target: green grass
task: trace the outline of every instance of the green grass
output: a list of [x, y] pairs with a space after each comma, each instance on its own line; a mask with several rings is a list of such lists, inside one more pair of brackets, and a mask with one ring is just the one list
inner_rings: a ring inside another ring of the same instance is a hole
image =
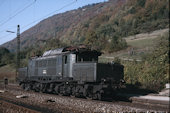
[[15, 74], [16, 71], [14, 67], [10, 65], [6, 65], [1, 67], [0, 68], [0, 80], [3, 80], [5, 77], [9, 79], [9, 81], [14, 81], [15, 80], [15, 76], [16, 72]]
[[[114, 60], [114, 58], [112, 59], [107, 57], [117, 57], [121, 59], [132, 59], [141, 60], [143, 56], [147, 54], [152, 52], [155, 46], [155, 44], [160, 36], [160, 35], [156, 36], [148, 37], [145, 36], [141, 38], [132, 39], [130, 38], [126, 38], [127, 44], [129, 47], [127, 49], [116, 52], [109, 54], [104, 54], [99, 58], [99, 62], [109, 62]], [[134, 53], [132, 56], [130, 53], [132, 50]]]
[[102, 63], [107, 63], [112, 61], [115, 60], [110, 58], [106, 58], [103, 56], [101, 57], [99, 57], [99, 61], [97, 62]]
[[139, 48], [144, 48], [148, 47], [149, 48], [153, 47], [155, 42], [157, 38], [151, 39], [153, 38], [148, 38], [150, 39], [141, 39], [137, 40], [127, 41], [127, 44], [132, 47]]
[[169, 33], [169, 29], [163, 29], [161, 30], [157, 30], [153, 32], [149, 33], [144, 33], [138, 34], [133, 36], [125, 37], [125, 39], [128, 45], [133, 47], [140, 48], [153, 47], [153, 46], [159, 37], [163, 36], [165, 34]]

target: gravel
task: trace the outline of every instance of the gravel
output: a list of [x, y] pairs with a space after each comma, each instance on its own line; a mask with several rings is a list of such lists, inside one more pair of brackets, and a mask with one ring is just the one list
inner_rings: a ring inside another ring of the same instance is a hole
[[27, 100], [34, 100], [33, 102], [37, 103], [38, 104], [51, 104], [55, 107], [51, 107], [54, 108], [60, 109], [63, 108], [71, 111], [86, 112], [100, 112], [104, 113], [117, 112], [155, 112], [154, 110], [150, 110], [146, 109], [137, 108], [129, 106], [118, 105], [114, 103], [110, 102], [95, 101], [83, 99], [80, 99], [68, 97], [59, 96], [47, 94], [36, 93], [32, 93], [19, 91], [10, 91], [8, 92], [17, 95], [24, 95], [28, 96], [28, 98]]
[[[25, 103], [29, 105], [31, 105], [39, 107], [43, 109], [52, 110], [48, 112], [64, 112], [68, 113], [72, 112], [74, 113], [81, 112], [85, 113], [94, 112], [108, 113], [115, 112], [164, 112], [160, 110], [155, 110], [147, 108], [143, 108], [132, 106], [132, 103], [128, 102], [125, 103], [127, 104], [121, 104], [121, 102], [108, 102], [91, 100], [76, 98], [69, 97], [65, 96], [62, 96], [51, 94], [38, 93], [30, 91], [26, 92], [27, 91], [11, 89], [4, 93], [0, 93], [0, 99], [1, 98], [2, 98], [1, 96], [5, 96], [11, 99], [15, 99], [15, 101], [17, 101]], [[28, 98], [17, 98], [15, 97], [20, 95], [28, 96], [26, 97]]]
[[0, 100], [0, 112], [3, 113], [41, 113], [39, 112], [35, 111], [19, 106], [18, 106], [14, 104], [13, 104]]

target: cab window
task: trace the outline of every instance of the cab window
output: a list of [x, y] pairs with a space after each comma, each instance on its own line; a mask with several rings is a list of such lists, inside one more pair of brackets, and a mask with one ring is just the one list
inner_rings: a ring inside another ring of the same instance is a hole
[[83, 56], [77, 55], [76, 60], [78, 62], [97, 62], [98, 61], [98, 57], [96, 56], [97, 57], [93, 56]]

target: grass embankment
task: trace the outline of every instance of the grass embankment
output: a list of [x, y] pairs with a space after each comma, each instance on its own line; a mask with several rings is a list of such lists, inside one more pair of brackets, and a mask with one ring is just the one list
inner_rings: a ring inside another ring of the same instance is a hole
[[113, 61], [115, 57], [117, 57], [123, 60], [131, 61], [133, 60], [137, 60], [141, 61], [143, 56], [147, 54], [152, 52], [154, 47], [154, 45], [157, 41], [158, 37], [153, 39], [148, 38], [150, 39], [144, 39], [138, 40], [128, 41], [127, 43], [129, 47], [127, 49], [120, 51], [114, 53], [108, 54], [107, 53], [102, 55], [103, 56], [99, 57], [99, 62], [108, 62]]
[[4, 82], [3, 81], [5, 77], [9, 79], [9, 82], [14, 82], [15, 78], [16, 71], [14, 67], [10, 65], [6, 65], [1, 67], [0, 68], [0, 82]]
[[124, 50], [119, 51], [114, 53], [106, 54], [108, 53], [103, 54], [99, 59], [99, 62], [108, 62], [113, 61], [115, 57], [117, 57], [121, 59], [126, 61], [126, 60], [130, 61], [135, 60], [142, 60], [142, 57], [149, 53], [152, 53], [153, 49], [154, 51], [155, 45], [159, 40], [157, 39], [162, 36], [168, 32], [169, 32], [169, 29], [164, 29], [162, 30], [157, 30], [153, 32], [149, 33], [144, 33], [138, 34], [133, 36], [125, 37], [126, 43], [127, 41], [128, 48]]

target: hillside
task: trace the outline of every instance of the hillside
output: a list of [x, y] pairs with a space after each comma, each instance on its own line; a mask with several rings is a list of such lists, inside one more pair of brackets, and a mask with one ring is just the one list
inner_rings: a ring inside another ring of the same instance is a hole
[[106, 54], [106, 53], [101, 56], [100, 55], [99, 62], [109, 62], [114, 61], [115, 58], [118, 58], [122, 60], [123, 61], [133, 61], [135, 60], [140, 62], [144, 60], [143, 58], [145, 55], [152, 54], [155, 48], [157, 42], [158, 43], [160, 41], [159, 38], [169, 33], [169, 29], [164, 29], [160, 30], [156, 30], [152, 32], [148, 33], [142, 33], [134, 35], [128, 36], [129, 37], [124, 37], [127, 43], [128, 46], [129, 47], [125, 49], [120, 51], [115, 52], [110, 54]]
[[[102, 3], [89, 5], [78, 9], [55, 15], [48, 18], [40, 22], [36, 25], [22, 33], [21, 36], [21, 46], [22, 48], [30, 46], [35, 43], [39, 40], [46, 40], [50, 38], [58, 38], [62, 39], [62, 37], [64, 37], [66, 33], [70, 31], [70, 29], [74, 29], [77, 25], [77, 24], [82, 23], [93, 18], [97, 15], [101, 13], [104, 9], [105, 8], [109, 6], [109, 7], [116, 2], [117, 2], [117, 0], [110, 3]], [[15, 39], [11, 41], [4, 44], [3, 46], [13, 51], [16, 45], [16, 41]], [[69, 40], [70, 40], [69, 38], [73, 36], [68, 37], [68, 39]]]
[[[40, 46], [40, 44], [45, 43], [39, 40], [48, 40], [53, 38], [57, 38], [62, 42], [68, 45], [84, 44], [88, 45], [93, 48], [105, 51], [110, 52], [116, 51], [124, 48], [127, 46], [125, 40], [122, 39], [122, 37], [127, 37], [127, 36], [145, 32], [150, 32], [158, 29], [169, 28], [169, 1], [167, 0], [161, 1], [163, 0], [110, 0], [107, 2], [89, 5], [78, 9], [55, 15], [44, 20], [40, 22], [36, 25], [22, 33], [21, 36], [21, 49], [25, 48], [30, 47], [38, 42]], [[15, 51], [16, 45], [16, 41], [15, 39], [2, 45], [7, 48], [11, 51]]]

